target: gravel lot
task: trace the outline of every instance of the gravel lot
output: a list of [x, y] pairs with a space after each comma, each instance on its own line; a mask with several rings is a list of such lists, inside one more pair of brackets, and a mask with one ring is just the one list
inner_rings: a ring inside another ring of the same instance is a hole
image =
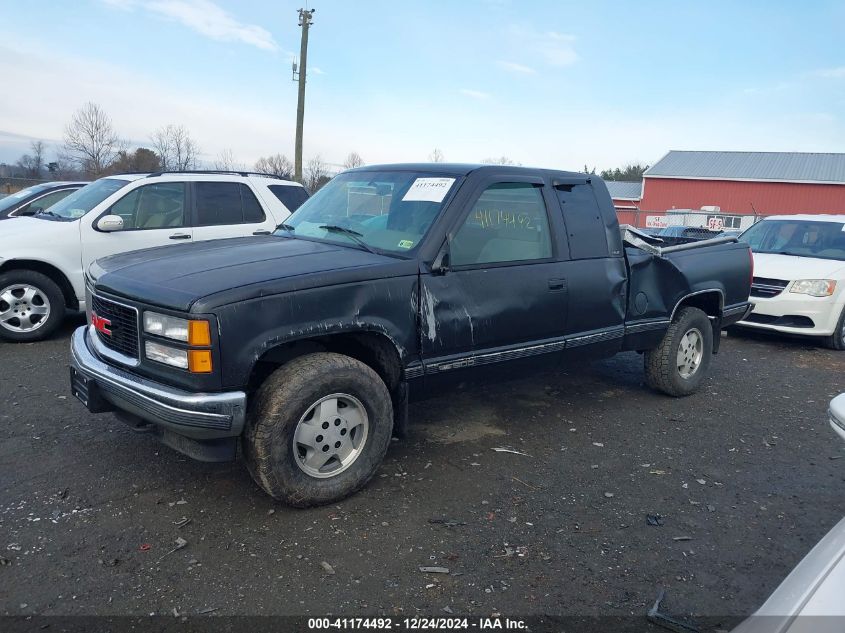
[[[77, 319], [48, 343], [0, 346], [0, 558], [0, 613], [5, 614], [194, 614], [213, 609], [215, 615], [255, 614], [444, 615], [444, 606], [457, 614], [550, 615], [643, 615], [662, 586], [668, 590], [666, 608], [678, 617], [741, 616], [754, 610], [813, 545], [844, 515], [845, 447], [827, 425], [828, 400], [845, 389], [845, 355], [799, 341], [752, 336], [726, 338], [702, 393], [677, 401], [646, 390], [640, 357], [632, 353], [572, 371], [452, 394], [412, 406], [411, 438], [393, 445], [379, 474], [364, 491], [338, 505], [303, 511], [290, 510], [260, 493], [241, 464], [211, 465], [194, 462], [127, 428], [110, 415], [92, 416], [67, 392], [68, 337]], [[421, 573], [419, 566], [446, 566], [451, 574]], [[528, 455], [496, 452], [495, 447], [510, 447]], [[646, 515], [660, 515], [659, 525], [649, 525]], [[178, 537], [188, 545], [173, 552]]]

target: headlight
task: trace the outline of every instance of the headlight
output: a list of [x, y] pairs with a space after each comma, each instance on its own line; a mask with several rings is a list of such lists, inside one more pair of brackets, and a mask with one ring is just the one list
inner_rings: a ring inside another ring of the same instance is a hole
[[183, 349], [179, 349], [164, 345], [151, 341], [146, 341], [145, 346], [145, 354], [148, 359], [165, 364], [183, 369], [188, 369], [189, 365], [188, 360], [188, 351]]
[[837, 281], [833, 280], [798, 280], [792, 282], [789, 292], [793, 293], [804, 294], [817, 297], [824, 297], [831, 296], [835, 290]]
[[146, 333], [188, 343], [195, 346], [207, 346], [211, 345], [209, 322], [204, 320], [188, 320], [152, 312], [144, 312], [144, 329]]

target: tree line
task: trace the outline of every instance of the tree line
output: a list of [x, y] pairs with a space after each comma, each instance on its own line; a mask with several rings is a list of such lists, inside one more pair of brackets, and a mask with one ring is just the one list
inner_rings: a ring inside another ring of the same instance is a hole
[[[117, 132], [109, 115], [96, 103], [88, 102], [75, 112], [66, 126], [61, 144], [56, 148], [54, 161], [47, 161], [48, 145], [42, 140], [31, 141], [29, 152], [25, 153], [10, 170], [10, 176], [33, 179], [76, 179], [89, 180], [120, 173], [197, 170], [203, 168], [225, 171], [251, 171], [274, 175], [290, 180], [294, 180], [294, 164], [282, 153], [261, 157], [250, 167], [237, 159], [232, 149], [224, 149], [209, 165], [200, 160], [200, 147], [184, 125], [169, 124], [153, 131], [149, 138], [149, 147], [138, 146], [133, 149]], [[329, 181], [332, 175], [331, 167], [318, 155], [311, 158], [305, 165], [302, 182], [312, 193]], [[364, 162], [360, 155], [353, 151], [347, 157], [343, 167], [348, 168], [362, 166]]]
[[[149, 135], [150, 147], [137, 147], [130, 150], [129, 143], [118, 134], [109, 115], [97, 103], [89, 102], [74, 112], [69, 123], [65, 126], [63, 140], [57, 151], [55, 160], [46, 162], [47, 145], [41, 140], [31, 142], [30, 152], [22, 155], [13, 168], [11, 175], [25, 178], [40, 179], [47, 177], [57, 179], [94, 179], [118, 173], [196, 170], [202, 166], [199, 146], [184, 125], [169, 124], [155, 130]], [[284, 154], [278, 153], [260, 157], [251, 168], [237, 160], [232, 149], [224, 149], [211, 164], [212, 169], [224, 171], [252, 171], [274, 175], [290, 180], [294, 180], [294, 165]], [[307, 161], [301, 182], [313, 193], [332, 178], [331, 166], [318, 155]], [[600, 171], [604, 180], [640, 180], [648, 165], [630, 164], [623, 167]], [[361, 166], [365, 163], [359, 153], [351, 151], [341, 167], [347, 169]], [[482, 163], [505, 165], [521, 165], [506, 156], [483, 158]], [[435, 148], [428, 157], [429, 162], [446, 162], [442, 149]], [[584, 172], [596, 174], [595, 167], [591, 170], [585, 165]]]

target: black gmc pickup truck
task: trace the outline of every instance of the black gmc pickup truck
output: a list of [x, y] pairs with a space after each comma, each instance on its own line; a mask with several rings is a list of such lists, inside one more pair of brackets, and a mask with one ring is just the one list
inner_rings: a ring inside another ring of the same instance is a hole
[[89, 324], [78, 329], [72, 339], [71, 391], [93, 412], [114, 411], [137, 430], [155, 433], [167, 445], [203, 461], [235, 460], [239, 445], [255, 481], [269, 494], [298, 507], [335, 501], [361, 488], [376, 471], [394, 435], [403, 434], [409, 401], [471, 379], [518, 375], [628, 350], [643, 351], [646, 383], [671, 396], [687, 396], [699, 387], [718, 348], [721, 329], [742, 319], [748, 311], [752, 264], [749, 248], [729, 238], [671, 245], [619, 226], [608, 190], [598, 177], [583, 174], [502, 166], [424, 164], [364, 167], [339, 174], [268, 236], [212, 241], [133, 252], [96, 261], [87, 273]]

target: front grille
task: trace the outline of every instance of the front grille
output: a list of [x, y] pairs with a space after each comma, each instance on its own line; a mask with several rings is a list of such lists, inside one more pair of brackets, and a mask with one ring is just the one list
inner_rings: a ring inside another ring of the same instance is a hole
[[754, 297], [769, 298], [777, 296], [787, 287], [790, 282], [785, 280], [758, 277], [754, 277], [752, 282], [750, 296]]
[[95, 295], [92, 299], [92, 310], [98, 317], [109, 320], [111, 324], [107, 326], [111, 334], [105, 334], [98, 330], [97, 335], [99, 340], [107, 347], [111, 349], [134, 359], [138, 359], [138, 311], [134, 308], [122, 305]]

